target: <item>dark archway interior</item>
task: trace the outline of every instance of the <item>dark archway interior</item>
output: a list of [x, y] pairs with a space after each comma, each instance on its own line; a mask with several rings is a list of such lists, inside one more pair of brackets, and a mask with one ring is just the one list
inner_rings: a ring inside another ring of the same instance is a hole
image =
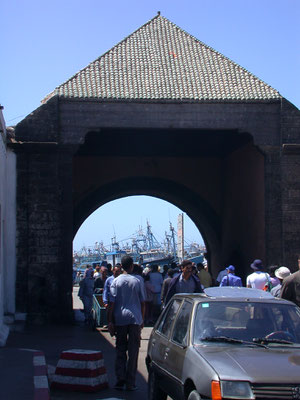
[[223, 157], [248, 143], [252, 139], [250, 135], [246, 133], [241, 133], [236, 130], [217, 130], [173, 129], [120, 129], [105, 128], [95, 131], [91, 131], [86, 135], [84, 144], [80, 147], [77, 154], [82, 155], [114, 156], [118, 155], [137, 156], [167, 156], [178, 157], [187, 155], [193, 157]]

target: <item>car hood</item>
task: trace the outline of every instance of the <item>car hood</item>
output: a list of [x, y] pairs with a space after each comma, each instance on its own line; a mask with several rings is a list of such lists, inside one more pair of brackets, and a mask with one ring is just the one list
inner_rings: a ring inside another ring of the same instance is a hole
[[220, 379], [229, 380], [244, 380], [257, 383], [286, 383], [291, 382], [296, 383], [300, 382], [300, 348], [280, 348], [272, 346], [268, 348], [256, 347], [248, 347], [241, 345], [235, 345], [215, 347], [209, 346], [195, 346], [196, 350], [211, 366], [219, 376]]

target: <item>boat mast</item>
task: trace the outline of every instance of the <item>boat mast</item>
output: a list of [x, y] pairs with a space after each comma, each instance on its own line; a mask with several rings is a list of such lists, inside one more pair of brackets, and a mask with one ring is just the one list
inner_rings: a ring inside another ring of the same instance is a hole
[[147, 223], [147, 231], [146, 235], [147, 245], [147, 250], [156, 249], [160, 248], [161, 247], [159, 242], [157, 240], [153, 234], [151, 230], [151, 227], [148, 220]]
[[147, 248], [147, 239], [145, 235], [141, 226], [139, 226], [139, 229], [135, 236], [132, 239], [132, 251], [135, 253], [140, 253], [141, 251], [145, 251]]
[[111, 247], [111, 251], [119, 251], [120, 249], [119, 243], [116, 240], [116, 235], [114, 235], [112, 239], [111, 237], [112, 242]]

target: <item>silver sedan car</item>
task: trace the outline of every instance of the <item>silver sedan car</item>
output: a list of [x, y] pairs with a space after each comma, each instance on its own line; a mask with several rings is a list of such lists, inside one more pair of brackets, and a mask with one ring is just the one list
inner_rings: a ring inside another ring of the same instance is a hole
[[194, 400], [205, 399], [219, 400], [242, 399], [262, 400], [269, 399], [300, 399], [300, 309], [291, 302], [275, 298], [269, 293], [255, 289], [224, 287], [206, 289], [206, 294], [177, 294], [170, 301], [153, 328], [149, 341], [146, 362], [149, 374], [148, 387], [148, 400], [165, 400], [169, 394], [170, 398]]

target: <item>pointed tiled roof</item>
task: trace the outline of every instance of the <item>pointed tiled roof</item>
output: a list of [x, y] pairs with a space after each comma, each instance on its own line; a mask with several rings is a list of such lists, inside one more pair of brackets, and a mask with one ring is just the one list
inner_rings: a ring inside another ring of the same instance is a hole
[[227, 101], [266, 100], [278, 99], [282, 97], [277, 91], [237, 64], [181, 29], [159, 14], [100, 57], [58, 87], [43, 100], [44, 103], [50, 98], [55, 95], [67, 98], [85, 98], [119, 100], [182, 100], [194, 101], [205, 100]]

